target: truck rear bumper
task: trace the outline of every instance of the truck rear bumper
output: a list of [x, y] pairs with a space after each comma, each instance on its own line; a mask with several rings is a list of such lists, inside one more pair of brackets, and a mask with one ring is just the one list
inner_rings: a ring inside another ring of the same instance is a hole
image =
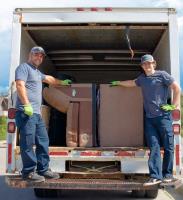
[[177, 180], [176, 182], [169, 184], [163, 184], [145, 187], [143, 186], [144, 180], [140, 181], [134, 180], [125, 180], [99, 179], [81, 179], [63, 178], [55, 180], [46, 180], [45, 182], [39, 183], [32, 182], [23, 180], [20, 175], [10, 175], [6, 177], [6, 182], [10, 187], [21, 188], [35, 188], [56, 189], [62, 189], [67, 190], [71, 189], [80, 190], [126, 190], [124, 191], [133, 190], [155, 190], [159, 188], [166, 187], [173, 187], [175, 188], [180, 187], [181, 183], [182, 184], [181, 180]]

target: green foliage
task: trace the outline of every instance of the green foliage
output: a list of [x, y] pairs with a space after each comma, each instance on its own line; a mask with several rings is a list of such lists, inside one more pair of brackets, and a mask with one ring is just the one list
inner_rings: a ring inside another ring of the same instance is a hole
[[6, 138], [7, 124], [6, 125], [7, 121], [7, 117], [3, 117], [5, 116], [1, 117], [0, 118], [0, 140], [5, 140]]

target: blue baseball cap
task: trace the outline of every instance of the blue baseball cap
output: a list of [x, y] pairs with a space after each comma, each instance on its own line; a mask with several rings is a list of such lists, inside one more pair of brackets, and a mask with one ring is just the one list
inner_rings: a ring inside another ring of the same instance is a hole
[[30, 52], [34, 54], [36, 53], [40, 53], [44, 55], [45, 56], [46, 55], [44, 49], [43, 48], [39, 46], [36, 46], [32, 48]]
[[152, 55], [148, 54], [146, 54], [142, 56], [141, 59], [141, 64], [143, 64], [145, 62], [154, 62], [155, 61]]

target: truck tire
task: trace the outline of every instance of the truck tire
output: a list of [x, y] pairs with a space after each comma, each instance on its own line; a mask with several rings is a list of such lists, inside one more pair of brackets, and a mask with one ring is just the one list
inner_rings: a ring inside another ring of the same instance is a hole
[[155, 198], [158, 196], [158, 189], [154, 189], [156, 190], [146, 190], [145, 194], [146, 193], [145, 197], [146, 196], [148, 198], [154, 199]]
[[136, 198], [143, 198], [145, 195], [145, 190], [132, 190], [132, 196]]
[[36, 197], [41, 198], [54, 198], [58, 197], [59, 191], [60, 190], [54, 189], [46, 189], [38, 188], [34, 188], [34, 193]]

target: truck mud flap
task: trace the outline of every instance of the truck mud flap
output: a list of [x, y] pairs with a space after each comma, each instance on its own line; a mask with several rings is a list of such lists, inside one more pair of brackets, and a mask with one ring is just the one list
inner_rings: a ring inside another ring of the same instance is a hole
[[35, 188], [56, 189], [66, 189], [85, 190], [125, 190], [123, 191], [130, 190], [142, 190], [140, 189], [147, 190], [155, 190], [159, 188], [159, 185], [150, 186], [146, 187], [143, 186], [144, 181], [130, 180], [122, 180], [102, 179], [69, 179], [63, 178], [55, 180], [46, 180], [45, 182], [39, 183], [32, 182], [23, 180], [20, 175], [16, 175], [12, 176], [6, 176], [6, 182], [10, 187], [21, 188]]

